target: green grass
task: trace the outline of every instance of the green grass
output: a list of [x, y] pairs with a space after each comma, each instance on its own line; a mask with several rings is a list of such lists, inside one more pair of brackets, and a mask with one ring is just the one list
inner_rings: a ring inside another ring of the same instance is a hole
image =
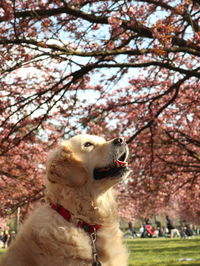
[[[130, 254], [129, 262], [129, 266], [169, 266], [188, 265], [195, 266], [200, 265], [200, 238], [196, 237], [192, 239], [160, 239], [162, 238], [156, 239], [131, 239], [126, 241]], [[192, 261], [187, 261], [188, 257]], [[179, 261], [179, 259], [184, 259], [183, 261]]]
[[6, 251], [6, 249], [0, 248], [0, 255], [4, 254]]
[[[185, 265], [196, 266], [200, 265], [200, 237], [196, 237], [191, 239], [161, 239], [163, 238], [155, 239], [139, 239], [141, 238], [134, 239], [130, 239], [126, 240], [127, 245], [130, 253], [129, 266], [172, 266]], [[7, 251], [4, 249], [0, 249], [0, 255]], [[191, 261], [186, 261], [187, 258], [194, 259]], [[183, 261], [179, 261], [179, 259], [184, 259]]]

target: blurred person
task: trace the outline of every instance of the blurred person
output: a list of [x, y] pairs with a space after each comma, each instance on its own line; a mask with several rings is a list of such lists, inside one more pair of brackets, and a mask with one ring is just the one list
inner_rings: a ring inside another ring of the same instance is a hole
[[8, 241], [8, 246], [10, 246], [11, 242], [15, 239], [16, 235], [16, 233], [17, 232], [13, 231], [10, 233], [10, 237]]
[[8, 230], [5, 230], [3, 236], [2, 240], [3, 242], [3, 248], [7, 248], [8, 247], [8, 243], [10, 238], [10, 235]]
[[185, 233], [189, 238], [193, 236], [193, 230], [192, 230], [190, 225], [188, 224], [186, 224], [185, 228], [186, 226], [185, 231]]
[[166, 217], [166, 223], [167, 221], [166, 226], [168, 230], [168, 234], [171, 235], [171, 230], [175, 229], [173, 225], [173, 223], [171, 219], [170, 219], [168, 215]]
[[137, 237], [136, 231], [132, 224], [132, 222], [129, 222], [128, 224], [130, 232], [131, 232], [132, 237]]
[[168, 230], [169, 236], [169, 237], [173, 238], [177, 236], [177, 237], [181, 237], [180, 232], [179, 234], [179, 230], [174, 227], [173, 222], [169, 217], [167, 214], [166, 219], [167, 223], [166, 225]]
[[165, 236], [164, 235], [164, 232], [162, 228], [160, 227], [157, 228], [158, 232], [158, 236], [161, 237]]
[[143, 238], [144, 233], [145, 229], [145, 225], [141, 225], [140, 230], [139, 228], [140, 237]]
[[3, 240], [4, 232], [2, 231], [0, 231], [0, 248], [4, 247], [3, 246]]
[[181, 237], [179, 230], [176, 228], [175, 228], [171, 230], [171, 236], [170, 234], [171, 238], [177, 237]]

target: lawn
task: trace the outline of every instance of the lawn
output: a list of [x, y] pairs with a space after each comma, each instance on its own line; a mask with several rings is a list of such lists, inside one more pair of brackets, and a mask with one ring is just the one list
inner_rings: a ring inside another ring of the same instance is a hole
[[169, 266], [188, 265], [195, 266], [200, 265], [200, 238], [196, 237], [192, 239], [178, 239], [180, 238], [172, 239], [135, 239], [127, 240], [128, 249], [130, 250], [129, 266], [157, 266], [155, 265], [164, 266]]
[[1, 256], [4, 252], [5, 254], [6, 249], [4, 249], [0, 248], [0, 254]]
[[[172, 266], [185, 265], [196, 266], [200, 265], [200, 237], [196, 237], [192, 239], [160, 239], [162, 238], [156, 239], [139, 239], [141, 238], [134, 239], [130, 239], [126, 240], [127, 245], [130, 252], [129, 266]], [[4, 249], [0, 249], [0, 254], [2, 254], [6, 251]]]

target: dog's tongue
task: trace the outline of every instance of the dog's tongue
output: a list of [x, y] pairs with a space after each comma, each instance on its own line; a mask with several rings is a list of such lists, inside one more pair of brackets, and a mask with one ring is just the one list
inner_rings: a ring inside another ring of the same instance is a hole
[[117, 160], [114, 161], [116, 162], [118, 166], [124, 166], [128, 164], [128, 163], [123, 161]]

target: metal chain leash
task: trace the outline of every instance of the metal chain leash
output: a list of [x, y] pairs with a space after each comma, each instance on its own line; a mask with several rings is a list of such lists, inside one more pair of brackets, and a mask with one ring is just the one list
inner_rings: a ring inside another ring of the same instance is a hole
[[92, 266], [101, 266], [101, 264], [99, 260], [98, 261], [98, 256], [96, 246], [95, 244], [96, 240], [96, 231], [92, 233], [91, 232], [90, 237], [92, 246], [92, 250], [93, 260]]

